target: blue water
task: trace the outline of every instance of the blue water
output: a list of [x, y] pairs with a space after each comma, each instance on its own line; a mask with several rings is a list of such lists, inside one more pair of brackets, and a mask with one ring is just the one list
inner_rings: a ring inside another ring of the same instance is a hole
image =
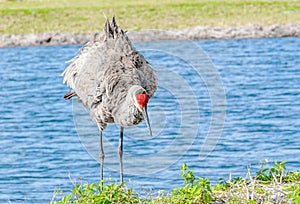
[[[138, 189], [139, 187], [169, 190], [181, 184], [179, 167], [185, 162], [194, 170], [196, 175], [210, 178], [213, 183], [220, 178], [228, 178], [230, 173], [234, 176], [245, 176], [247, 166], [253, 167], [253, 172], [258, 169], [260, 160], [268, 159], [271, 163], [275, 160], [286, 160], [288, 169], [293, 171], [300, 170], [300, 38], [284, 38], [278, 39], [211, 40], [199, 41], [194, 42], [203, 49], [212, 61], [223, 85], [220, 89], [226, 98], [226, 103], [222, 104], [226, 109], [225, 121], [223, 131], [212, 152], [203, 160], [199, 160], [199, 153], [211, 124], [212, 112], [212, 103], [206, 81], [193, 70], [186, 68], [186, 62], [171, 57], [163, 52], [142, 50], [143, 54], [154, 67], [172, 68], [172, 72], [182, 76], [196, 97], [197, 110], [192, 108], [187, 119], [182, 114], [185, 104], [192, 104], [192, 98], [179, 98], [181, 89], [176, 86], [179, 79], [160, 87], [156, 95], [149, 103], [151, 122], [156, 136], [150, 141], [147, 134], [144, 138], [131, 138], [129, 133], [142, 133], [147, 131], [142, 124], [134, 129], [128, 129], [124, 144], [124, 151], [138, 159], [146, 155], [158, 155], [161, 150], [166, 149], [179, 134], [177, 127], [185, 120], [196, 124], [198, 129], [183, 127], [186, 133], [196, 134], [192, 145], [187, 152], [179, 152], [184, 146], [178, 146], [177, 150], [180, 155], [171, 155], [176, 161], [162, 169], [163, 164], [157, 159], [158, 170], [150, 161], [128, 163], [124, 162], [125, 179]], [[89, 121], [83, 130], [78, 125], [82, 119], [79, 113], [83, 113], [83, 120], [88, 120], [83, 109], [76, 112], [76, 108], [82, 107], [75, 101], [65, 101], [61, 98], [69, 90], [62, 82], [61, 72], [66, 68], [65, 62], [75, 55], [80, 46], [54, 46], [50, 47], [36, 47], [4, 48], [0, 49], [0, 139], [1, 148], [0, 155], [0, 203], [11, 201], [13, 203], [46, 203], [50, 201], [54, 190], [61, 189], [65, 195], [72, 187], [72, 182], [99, 182], [99, 164], [95, 159], [97, 155], [97, 128], [93, 127], [93, 122]], [[118, 165], [117, 160], [109, 160], [110, 155], [117, 156], [117, 152], [107, 152], [105, 174], [106, 178], [112, 177], [113, 181], [118, 181], [118, 169], [113, 169], [114, 165]], [[113, 145], [117, 145], [118, 137], [118, 127], [111, 124], [104, 133], [106, 137]], [[168, 81], [168, 75], [159, 74], [161, 84]], [[147, 168], [156, 173], [143, 172]], [[144, 42], [143, 47], [152, 46]], [[86, 137], [82, 134], [88, 134], [92, 137]], [[151, 167], [145, 166], [151, 163]]]

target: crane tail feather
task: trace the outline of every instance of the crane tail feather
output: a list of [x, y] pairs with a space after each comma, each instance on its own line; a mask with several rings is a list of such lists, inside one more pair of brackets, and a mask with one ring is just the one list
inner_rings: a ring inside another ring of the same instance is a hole
[[108, 38], [113, 37], [113, 31], [111, 27], [110, 23], [108, 19], [106, 19], [105, 28], [104, 27], [106, 37]]
[[124, 33], [120, 28], [119, 30], [119, 26], [117, 24], [115, 16], [113, 16], [111, 22], [106, 18], [105, 27], [104, 29], [106, 38], [117, 38], [121, 32], [123, 35]]
[[118, 29], [118, 26], [116, 22], [115, 16], [113, 16], [111, 23], [111, 28], [115, 31], [119, 30]]
[[73, 90], [70, 91], [66, 94], [64, 95], [64, 99], [67, 100], [71, 99], [72, 97], [77, 96], [76, 92]]

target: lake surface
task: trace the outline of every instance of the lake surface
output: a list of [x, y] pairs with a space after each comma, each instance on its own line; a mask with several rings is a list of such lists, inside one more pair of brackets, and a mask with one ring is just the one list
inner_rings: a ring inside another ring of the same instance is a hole
[[[204, 50], [200, 55], [187, 52], [187, 45], [192, 42], [179, 42], [183, 46], [172, 53], [169, 49], [171, 43], [145, 43], [136, 45], [158, 73], [159, 87], [155, 96], [149, 103], [149, 112], [154, 135], [150, 137], [144, 123], [132, 128], [125, 129], [124, 148], [124, 164], [125, 180], [137, 189], [142, 188], [154, 188], [154, 192], [161, 189], [168, 190], [181, 184], [179, 167], [185, 162], [198, 176], [211, 178], [213, 184], [220, 178], [228, 179], [230, 172], [232, 177], [245, 176], [248, 165], [253, 168], [252, 173], [258, 170], [260, 160], [268, 159], [270, 163], [284, 160], [288, 169], [293, 171], [300, 170], [300, 38], [283, 38], [279, 39], [209, 40], [193, 42]], [[64, 63], [76, 54], [80, 46], [54, 46], [44, 47], [0, 48], [0, 77], [1, 81], [0, 92], [0, 203], [49, 203], [55, 189], [62, 189], [64, 196], [72, 187], [72, 182], [99, 182], [98, 146], [98, 129], [89, 118], [87, 112], [76, 100], [64, 101], [63, 96], [69, 89], [62, 82], [61, 72], [68, 66]], [[104, 176], [115, 181], [119, 180], [117, 151], [117, 147], [119, 128], [115, 125], [109, 125], [104, 134], [108, 146], [104, 147], [106, 152]], [[185, 54], [202, 65], [197, 68], [191, 66], [192, 62], [182, 57], [180, 53]], [[208, 151], [200, 161], [199, 155], [207, 146]], [[215, 80], [208, 81], [206, 77], [214, 74]], [[207, 135], [217, 129], [212, 137]], [[215, 114], [219, 115], [214, 123]]]

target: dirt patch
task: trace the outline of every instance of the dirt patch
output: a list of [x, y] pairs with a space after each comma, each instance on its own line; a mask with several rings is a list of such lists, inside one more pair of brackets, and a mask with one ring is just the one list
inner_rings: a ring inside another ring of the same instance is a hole
[[[261, 38], [284, 37], [300, 37], [300, 23], [295, 24], [289, 24], [266, 26], [256, 25], [233, 27], [220, 28], [214, 27], [200, 27], [188, 28], [180, 30], [169, 30], [165, 31], [159, 30], [130, 31], [127, 33], [132, 42], [142, 42], [166, 40], [187, 40], [210, 39], [228, 39], [251, 38]], [[83, 34], [73, 33], [65, 33], [47, 32], [47, 33], [24, 35], [0, 35], [0, 47], [30, 46], [58, 45], [83, 44], [94, 39], [97, 35], [102, 33]]]

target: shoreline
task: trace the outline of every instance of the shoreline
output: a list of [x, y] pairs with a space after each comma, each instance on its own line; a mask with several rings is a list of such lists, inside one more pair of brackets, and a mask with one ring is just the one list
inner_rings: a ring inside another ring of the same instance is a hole
[[[196, 27], [177, 30], [153, 30], [131, 31], [127, 32], [129, 39], [134, 43], [167, 40], [193, 40], [216, 39], [235, 39], [258, 38], [294, 37], [300, 37], [300, 23], [295, 23], [291, 24], [277, 24], [268, 26], [256, 25], [258, 24], [244, 26], [222, 27]], [[22, 35], [6, 34], [0, 34], [0, 48], [8, 47], [31, 46], [63, 45], [72, 45], [83, 44], [93, 39], [103, 32], [95, 33], [85, 33], [87, 34], [71, 33], [48, 32], [46, 33]]]

